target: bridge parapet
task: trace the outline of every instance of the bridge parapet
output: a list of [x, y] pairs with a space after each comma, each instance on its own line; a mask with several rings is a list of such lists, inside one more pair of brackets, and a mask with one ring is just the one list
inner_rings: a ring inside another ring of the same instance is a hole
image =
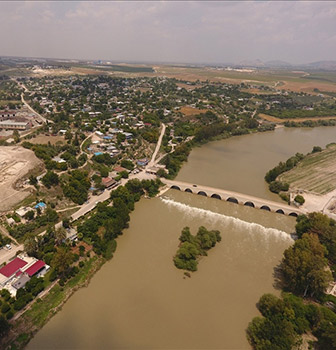
[[185, 192], [192, 193], [216, 199], [222, 200], [255, 208], [272, 212], [293, 216], [297, 216], [304, 213], [298, 208], [294, 207], [284, 204], [260, 198], [248, 195], [222, 189], [214, 188], [206, 186], [193, 184], [177, 181], [163, 180], [170, 188], [178, 190]]

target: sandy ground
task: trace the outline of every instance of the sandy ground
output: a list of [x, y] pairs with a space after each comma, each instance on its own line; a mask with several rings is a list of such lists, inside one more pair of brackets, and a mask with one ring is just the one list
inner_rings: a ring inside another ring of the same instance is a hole
[[310, 193], [304, 191], [301, 193], [305, 199], [305, 203], [299, 208], [307, 213], [312, 212], [321, 212], [336, 220], [336, 189], [324, 195], [319, 195]]
[[32, 169], [41, 164], [41, 162], [32, 151], [19, 146], [14, 146], [12, 147], [0, 147], [0, 211], [8, 210], [26, 197], [30, 193], [27, 191], [19, 191], [14, 188], [15, 183]]

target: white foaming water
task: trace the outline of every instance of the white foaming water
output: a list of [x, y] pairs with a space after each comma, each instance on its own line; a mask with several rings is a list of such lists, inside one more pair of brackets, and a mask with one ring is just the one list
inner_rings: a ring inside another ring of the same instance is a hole
[[214, 212], [204, 209], [196, 207], [191, 206], [174, 200], [160, 197], [160, 200], [169, 206], [177, 209], [184, 212], [189, 216], [194, 216], [201, 217], [204, 219], [211, 219], [212, 222], [221, 221], [228, 225], [233, 224], [231, 225], [237, 226], [244, 229], [249, 232], [253, 231], [254, 232], [262, 233], [264, 236], [268, 237], [271, 235], [274, 237], [293, 242], [292, 237], [287, 233], [283, 231], [273, 228], [268, 228], [256, 223], [251, 223], [237, 218]]

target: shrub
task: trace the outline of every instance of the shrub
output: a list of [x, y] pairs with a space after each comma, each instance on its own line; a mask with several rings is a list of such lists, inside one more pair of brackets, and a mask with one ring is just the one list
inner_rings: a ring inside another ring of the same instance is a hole
[[301, 195], [296, 195], [296, 197], [294, 199], [295, 202], [301, 205], [304, 204], [305, 200], [303, 196]]

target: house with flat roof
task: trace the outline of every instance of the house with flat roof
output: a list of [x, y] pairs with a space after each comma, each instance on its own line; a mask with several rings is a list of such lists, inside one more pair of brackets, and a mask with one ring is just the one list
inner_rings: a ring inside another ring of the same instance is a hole
[[0, 289], [7, 289], [14, 297], [18, 289], [23, 288], [30, 279], [34, 276], [40, 277], [44, 275], [51, 267], [47, 265], [41, 260], [39, 260], [33, 257], [29, 257], [24, 255], [20, 255], [0, 269]]
[[26, 122], [20, 122], [9, 120], [3, 120], [5, 121], [0, 121], [0, 129], [11, 130], [27, 130], [32, 127], [32, 123], [28, 121]]

